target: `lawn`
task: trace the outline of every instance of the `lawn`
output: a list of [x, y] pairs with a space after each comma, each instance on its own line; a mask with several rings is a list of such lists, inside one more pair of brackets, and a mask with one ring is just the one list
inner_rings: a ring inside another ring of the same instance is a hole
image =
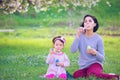
[[[73, 74], [74, 71], [78, 69], [77, 58], [78, 58], [78, 54], [71, 54], [70, 51], [70, 46], [72, 43], [74, 39], [75, 33], [75, 29], [61, 28], [55, 29], [51, 28], [47, 28], [45, 29], [26, 29], [28, 30], [23, 29], [15, 30], [15, 32], [7, 33], [0, 33], [0, 38], [1, 36], [0, 43], [0, 80], [41, 80], [39, 77], [40, 75], [45, 74], [48, 66], [45, 62], [45, 60], [50, 48], [52, 47], [52, 43], [51, 41], [54, 35], [62, 35], [66, 37], [67, 42], [64, 49], [63, 50], [68, 56], [70, 58], [71, 64], [66, 70]], [[119, 61], [120, 53], [120, 37], [118, 36], [112, 36], [102, 35], [103, 40], [104, 42], [106, 59], [104, 63], [104, 72], [109, 73], [113, 73], [120, 74], [120, 59]], [[96, 80], [98, 79], [92, 78], [90, 79], [92, 80]], [[85, 80], [84, 78], [80, 80]], [[52, 31], [52, 30], [54, 30], [53, 34]]]

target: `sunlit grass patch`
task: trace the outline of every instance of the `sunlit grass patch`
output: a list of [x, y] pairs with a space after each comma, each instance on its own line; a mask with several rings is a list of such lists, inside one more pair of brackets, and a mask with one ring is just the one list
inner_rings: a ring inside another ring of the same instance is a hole
[[[26, 37], [20, 36], [16, 38], [17, 37], [4, 36], [4, 37], [0, 39], [0, 79], [3, 80], [46, 80], [38, 76], [45, 74], [48, 66], [45, 61], [48, 53], [49, 53], [49, 49], [53, 46], [52, 43], [52, 37], [36, 38]], [[106, 36], [102, 36], [104, 42], [105, 52], [105, 59], [106, 57], [104, 64], [104, 72], [109, 73], [113, 73], [120, 74], [120, 61], [119, 59], [120, 55], [119, 51], [120, 53], [120, 46], [119, 40], [120, 42], [120, 37]], [[78, 62], [78, 53], [74, 54], [71, 54], [70, 49], [70, 47], [74, 39], [74, 37], [72, 36], [66, 36], [65, 34], [66, 41], [67, 41], [63, 50], [68, 56], [71, 62], [71, 63], [70, 67], [66, 68], [67, 71], [69, 71], [69, 73], [74, 74], [72, 73], [78, 69], [79, 69]], [[92, 80], [97, 80], [96, 78], [92, 77], [89, 78]], [[57, 32], [62, 32], [63, 29], [56, 29], [59, 31]], [[77, 80], [86, 80], [85, 78], [81, 78]], [[67, 28], [68, 32], [67, 31], [64, 33], [68, 33], [70, 31]], [[25, 34], [25, 31], [24, 33], [21, 34]], [[45, 32], [48, 30], [44, 31]], [[72, 80], [74, 79], [69, 79]]]

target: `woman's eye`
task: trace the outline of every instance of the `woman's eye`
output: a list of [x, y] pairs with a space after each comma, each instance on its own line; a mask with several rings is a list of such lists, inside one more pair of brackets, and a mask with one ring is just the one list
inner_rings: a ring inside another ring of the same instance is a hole
[[92, 22], [92, 20], [89, 20], [89, 22]]
[[85, 23], [87, 23], [86, 19], [84, 22]]

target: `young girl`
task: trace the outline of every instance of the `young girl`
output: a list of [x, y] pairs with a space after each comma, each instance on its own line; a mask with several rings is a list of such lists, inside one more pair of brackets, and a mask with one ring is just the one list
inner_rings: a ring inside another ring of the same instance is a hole
[[95, 76], [98, 78], [103, 78], [107, 80], [110, 80], [115, 78], [118, 79], [119, 77], [118, 75], [108, 74], [103, 73], [103, 62], [105, 58], [104, 51], [104, 47], [102, 39], [96, 32], [97, 31], [99, 26], [98, 23], [97, 19], [94, 16], [90, 15], [86, 15], [83, 20], [83, 22], [81, 26], [78, 30], [77, 34], [73, 43], [71, 46], [71, 49], [70, 49], [72, 53], [75, 53], [78, 49], [79, 51], [79, 56], [78, 63], [80, 67], [80, 69], [74, 72], [73, 77], [76, 78], [84, 77]]
[[51, 79], [55, 78], [55, 77], [65, 80], [67, 79], [66, 70], [64, 69], [70, 65], [70, 62], [67, 56], [64, 52], [61, 51], [64, 47], [66, 41], [64, 37], [60, 36], [56, 36], [58, 37], [54, 37], [52, 41], [53, 43], [53, 47], [55, 48], [51, 49], [50, 50], [50, 51], [46, 60], [46, 63], [50, 64], [49, 65], [47, 72], [45, 75], [46, 78]]

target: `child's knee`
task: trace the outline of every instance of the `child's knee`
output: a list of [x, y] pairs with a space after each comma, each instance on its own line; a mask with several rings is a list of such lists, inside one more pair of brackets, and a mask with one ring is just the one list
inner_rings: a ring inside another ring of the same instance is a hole
[[45, 78], [52, 79], [56, 76], [53, 74], [49, 74], [45, 76], [47, 77]]
[[63, 73], [59, 75], [59, 78], [66, 80], [67, 79], [67, 75], [64, 73]]

